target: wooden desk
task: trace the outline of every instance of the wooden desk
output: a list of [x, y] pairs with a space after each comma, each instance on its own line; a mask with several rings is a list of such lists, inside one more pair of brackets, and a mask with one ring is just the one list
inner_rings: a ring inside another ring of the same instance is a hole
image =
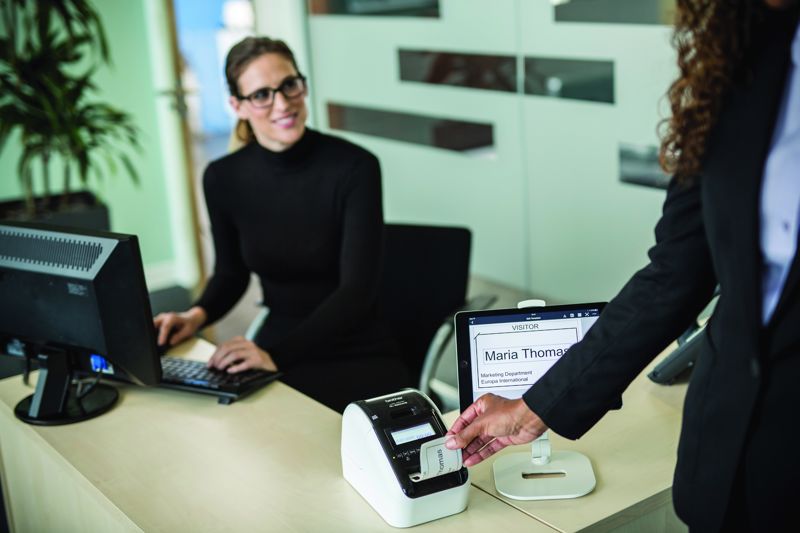
[[[632, 384], [623, 396], [623, 409], [610, 412], [593, 428], [577, 441], [570, 441], [550, 432], [551, 445], [554, 450], [574, 450], [586, 454], [591, 460], [597, 481], [596, 489], [588, 495], [577, 499], [541, 501], [523, 501], [506, 498], [496, 491], [492, 472], [493, 458], [470, 469], [472, 484], [560, 531], [686, 531], [686, 527], [675, 515], [672, 505], [671, 488], [681, 421], [681, 414], [686, 385], [661, 386], [653, 383], [646, 376], [648, 368]], [[510, 447], [499, 453], [530, 452], [530, 445]], [[456, 417], [449, 415], [450, 422]]]
[[[12, 531], [19, 533], [31, 531], [87, 532], [146, 531], [186, 532], [211, 531], [397, 531], [386, 524], [341, 476], [340, 447], [341, 416], [281, 383], [276, 383], [231, 406], [219, 406], [212, 397], [178, 391], [120, 385], [120, 402], [112, 411], [93, 420], [62, 427], [29, 426], [15, 419], [12, 407], [31, 391], [16, 377], [0, 381], [0, 465]], [[414, 531], [519, 531], [552, 533], [552, 529], [472, 486], [466, 512], [420, 526]], [[208, 357], [208, 345], [198, 344], [189, 351], [192, 358]]]

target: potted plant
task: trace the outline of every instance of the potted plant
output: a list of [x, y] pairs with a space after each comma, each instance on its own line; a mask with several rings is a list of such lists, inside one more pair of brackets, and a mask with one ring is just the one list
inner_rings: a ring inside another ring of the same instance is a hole
[[[101, 21], [94, 7], [87, 0], [0, 0], [0, 154], [13, 132], [18, 131], [22, 147], [17, 166], [17, 177], [21, 182], [25, 199], [5, 202], [0, 208], [0, 218], [17, 218], [43, 220], [59, 224], [80, 225], [108, 229], [108, 212], [102, 205], [98, 221], [85, 218], [99, 202], [88, 191], [73, 193], [75, 177], [85, 189], [91, 173], [100, 176], [100, 170], [116, 171], [120, 164], [137, 184], [138, 175], [126, 152], [131, 148], [139, 149], [137, 130], [128, 114], [90, 97], [95, 88], [92, 78], [98, 66], [109, 63], [108, 47]], [[54, 194], [51, 181], [51, 167], [61, 168], [62, 186], [59, 194]], [[40, 169], [42, 197], [34, 197], [35, 167]], [[65, 215], [79, 220], [65, 221]]]

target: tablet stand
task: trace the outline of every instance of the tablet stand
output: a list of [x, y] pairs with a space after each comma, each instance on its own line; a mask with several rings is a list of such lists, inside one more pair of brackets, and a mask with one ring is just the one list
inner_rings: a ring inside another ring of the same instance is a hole
[[[495, 460], [493, 467], [496, 488], [499, 493], [512, 499], [525, 500], [539, 500], [576, 498], [587, 494], [595, 488], [596, 481], [590, 460], [583, 454], [572, 451], [551, 451], [549, 436], [546, 430], [540, 437], [531, 443], [531, 453], [517, 453], [502, 455]], [[545, 306], [544, 300], [526, 300], [518, 303], [517, 308]]]
[[596, 482], [591, 462], [585, 455], [572, 451], [551, 451], [548, 431], [531, 443], [531, 453], [517, 453], [502, 455], [495, 460], [493, 467], [496, 488], [499, 493], [509, 498], [521, 500], [540, 500], [576, 498], [587, 494], [594, 489]]

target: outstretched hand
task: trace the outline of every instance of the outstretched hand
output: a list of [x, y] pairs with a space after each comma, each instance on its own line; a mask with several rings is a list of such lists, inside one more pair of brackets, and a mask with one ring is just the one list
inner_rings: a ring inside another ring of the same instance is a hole
[[521, 399], [509, 400], [490, 393], [480, 397], [457, 418], [447, 435], [453, 437], [444, 442], [448, 449], [463, 449], [464, 466], [473, 466], [509, 445], [524, 444], [534, 440], [547, 430], [547, 426]]

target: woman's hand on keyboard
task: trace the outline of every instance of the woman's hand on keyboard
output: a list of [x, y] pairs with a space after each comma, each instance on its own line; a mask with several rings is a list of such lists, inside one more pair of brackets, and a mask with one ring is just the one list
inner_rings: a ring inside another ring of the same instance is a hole
[[239, 335], [219, 345], [214, 353], [208, 361], [208, 367], [220, 370], [226, 370], [230, 373], [235, 373], [251, 369], [258, 369], [276, 372], [277, 368], [269, 353], [260, 348], [252, 342]]
[[154, 324], [158, 331], [157, 336], [157, 344], [160, 346], [173, 346], [189, 338], [194, 335], [206, 320], [207, 314], [203, 308], [196, 306], [187, 311], [178, 313], [174, 312], [159, 313], [154, 319]]

